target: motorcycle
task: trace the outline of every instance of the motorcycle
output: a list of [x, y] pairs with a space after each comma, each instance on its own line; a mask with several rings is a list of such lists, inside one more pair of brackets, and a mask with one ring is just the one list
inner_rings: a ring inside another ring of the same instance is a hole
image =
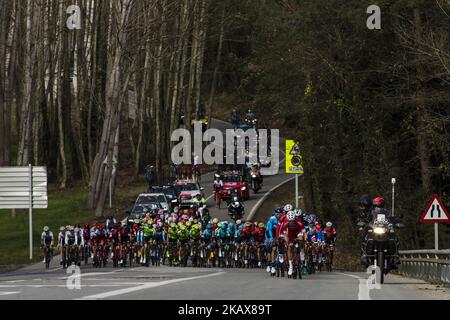
[[250, 172], [251, 180], [251, 185], [253, 190], [256, 195], [261, 188], [260, 181], [260, 177], [254, 172]]
[[228, 209], [228, 213], [231, 219], [232, 219], [235, 221], [242, 219], [245, 213], [245, 211], [244, 207], [241, 203], [237, 198], [234, 198], [234, 201], [229, 204]]
[[[404, 228], [403, 224], [399, 223], [394, 224], [390, 223], [385, 214], [377, 214], [377, 217], [372, 222], [368, 224], [367, 234], [363, 246], [368, 263], [373, 266], [372, 272], [379, 276], [377, 280], [378, 283], [383, 284], [385, 275], [386, 275], [392, 270], [395, 263], [395, 258], [398, 257], [397, 244], [395, 234], [395, 228], [401, 229]], [[363, 222], [359, 222], [358, 226], [363, 227], [367, 225]], [[379, 270], [379, 274], [376, 273], [377, 267]]]

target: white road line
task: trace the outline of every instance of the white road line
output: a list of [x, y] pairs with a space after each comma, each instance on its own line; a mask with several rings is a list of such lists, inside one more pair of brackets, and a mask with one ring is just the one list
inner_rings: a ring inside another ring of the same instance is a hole
[[[81, 273], [80, 276], [82, 277], [95, 276], [102, 275], [106, 275], [115, 273], [122, 272], [122, 270], [115, 270], [117, 271], [105, 272], [99, 272], [85, 273]], [[58, 278], [58, 280], [66, 280], [70, 277], [60, 277], [62, 278]]]
[[335, 272], [337, 274], [343, 275], [349, 277], [360, 280], [359, 281], [358, 292], [358, 300], [371, 300], [370, 293], [370, 291], [367, 284], [367, 279], [357, 276], [345, 273]]
[[13, 280], [11, 281], [4, 281], [7, 283], [15, 283], [24, 282], [28, 280]]
[[19, 294], [21, 292], [19, 291], [15, 292], [0, 292], [0, 296], [11, 295]]
[[92, 300], [103, 299], [123, 295], [134, 292], [166, 285], [187, 281], [199, 279], [203, 278], [214, 277], [220, 275], [225, 274], [225, 272], [219, 272], [212, 274], [194, 277], [177, 279], [159, 282], [154, 282], [148, 283], [138, 287], [126, 288], [118, 290], [88, 296], [75, 300]]
[[285, 184], [295, 179], [295, 177], [293, 177], [285, 181], [274, 187], [265, 194], [257, 203], [253, 208], [248, 217], [247, 220], [251, 221], [253, 218], [256, 212], [259, 208], [261, 205], [267, 198], [271, 193]]
[[63, 269], [64, 268], [61, 267], [54, 269], [46, 271], [48, 272], [46, 273], [53, 272]]

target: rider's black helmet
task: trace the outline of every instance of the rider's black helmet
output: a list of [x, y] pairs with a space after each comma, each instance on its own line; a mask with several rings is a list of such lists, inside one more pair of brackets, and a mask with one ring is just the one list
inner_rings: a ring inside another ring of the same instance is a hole
[[359, 204], [361, 208], [365, 209], [363, 210], [368, 210], [372, 209], [373, 205], [373, 199], [368, 196], [364, 196], [362, 197], [361, 198]]

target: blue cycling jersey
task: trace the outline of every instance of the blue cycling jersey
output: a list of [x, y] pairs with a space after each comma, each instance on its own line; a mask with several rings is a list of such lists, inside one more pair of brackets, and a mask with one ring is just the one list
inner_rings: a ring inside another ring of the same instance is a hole
[[308, 241], [312, 241], [312, 237], [315, 236], [316, 240], [319, 241], [324, 241], [324, 236], [323, 231], [317, 232], [317, 230], [314, 234], [310, 233], [308, 233]]
[[228, 235], [227, 229], [226, 229], [218, 228], [220, 229], [216, 229], [215, 233], [216, 237], [217, 237], [222, 240], [226, 240], [227, 239], [229, 234]]
[[209, 239], [207, 240], [211, 239], [212, 235], [212, 232], [207, 229], [205, 229], [202, 234], [202, 238]]
[[275, 235], [275, 232], [279, 222], [276, 216], [274, 214], [268, 221], [267, 225], [266, 226], [266, 231], [265, 238], [266, 240], [270, 240], [274, 239]]

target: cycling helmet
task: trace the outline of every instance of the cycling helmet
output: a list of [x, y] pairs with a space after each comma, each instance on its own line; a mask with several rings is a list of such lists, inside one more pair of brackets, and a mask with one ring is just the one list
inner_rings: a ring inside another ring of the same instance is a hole
[[207, 224], [206, 229], [211, 229], [212, 227], [212, 225], [211, 224]]
[[216, 224], [220, 221], [216, 218], [214, 218], [212, 222], [214, 223], [212, 224]]
[[221, 228], [223, 230], [227, 229], [227, 224], [226, 223], [222, 223]]
[[73, 229], [75, 233], [78, 233], [80, 231], [79, 228], [75, 228]]
[[76, 229], [72, 226], [70, 226], [69, 229], [70, 231], [74, 231]]
[[333, 226], [332, 222], [327, 222], [326, 225], [326, 227], [331, 228]]
[[242, 224], [242, 221], [241, 220], [237, 220], [236, 222], [236, 226], [237, 224], [238, 226]]
[[263, 229], [261, 228], [265, 228], [265, 224], [263, 223], [259, 223], [258, 227], [259, 225], [259, 228]]
[[294, 212], [296, 217], [298, 217], [302, 216], [302, 210], [298, 208], [299, 209], [295, 209]]
[[291, 222], [294, 221], [295, 221], [295, 213], [293, 211], [289, 211], [287, 214], [287, 220]]
[[275, 213], [278, 214], [282, 214], [284, 211], [284, 207], [278, 207], [275, 209]]
[[187, 221], [185, 225], [187, 226], [185, 227], [191, 227], [191, 224], [193, 224], [189, 221]]
[[362, 196], [359, 202], [360, 207], [366, 210], [368, 210], [372, 209], [373, 205], [373, 200], [368, 196]]
[[244, 227], [248, 228], [251, 227], [252, 223], [250, 222], [245, 222], [244, 225]]
[[293, 210], [293, 206], [291, 204], [287, 204], [284, 208], [284, 211], [287, 212], [292, 211]]
[[378, 197], [373, 200], [373, 205], [376, 207], [380, 208], [384, 208], [385, 206], [385, 199], [381, 197]]
[[235, 225], [232, 223], [231, 222], [228, 226], [229, 229], [234, 229]]
[[48, 226], [45, 226], [43, 229], [44, 232], [48, 232], [50, 230]]
[[67, 229], [63, 226], [61, 226], [59, 230], [61, 231], [61, 232], [66, 230]]

